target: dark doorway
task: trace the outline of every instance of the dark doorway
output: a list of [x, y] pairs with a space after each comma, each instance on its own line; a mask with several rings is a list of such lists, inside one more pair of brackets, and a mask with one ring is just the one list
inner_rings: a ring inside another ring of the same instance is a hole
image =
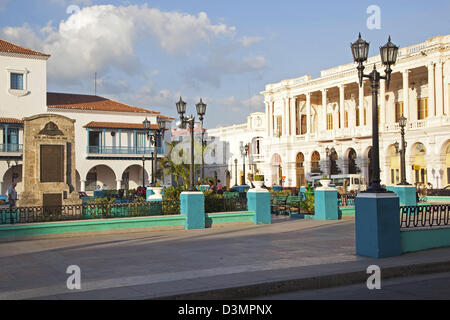
[[89, 132], [89, 153], [99, 153], [100, 149], [100, 143], [101, 133], [99, 132]]
[[357, 155], [355, 150], [353, 149], [352, 148], [349, 152], [348, 159], [348, 173], [351, 174], [357, 174], [357, 170], [356, 161]]

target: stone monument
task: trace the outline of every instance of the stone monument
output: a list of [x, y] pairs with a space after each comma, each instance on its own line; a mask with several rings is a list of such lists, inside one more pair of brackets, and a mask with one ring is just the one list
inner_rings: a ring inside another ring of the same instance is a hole
[[24, 118], [23, 180], [24, 190], [19, 196], [18, 206], [22, 207], [37, 206], [51, 207], [64, 205], [81, 204], [78, 194], [75, 189], [76, 183], [75, 148], [74, 120], [60, 115], [50, 114], [42, 114]]

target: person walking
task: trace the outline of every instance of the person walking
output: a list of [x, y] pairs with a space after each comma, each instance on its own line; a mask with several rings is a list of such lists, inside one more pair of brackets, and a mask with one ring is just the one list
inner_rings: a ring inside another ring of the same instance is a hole
[[15, 189], [15, 188], [17, 184], [16, 182], [13, 182], [11, 186], [8, 189], [8, 199], [9, 203], [10, 219], [10, 223], [13, 224], [14, 224], [13, 213], [13, 209], [16, 209], [17, 193], [17, 192]]

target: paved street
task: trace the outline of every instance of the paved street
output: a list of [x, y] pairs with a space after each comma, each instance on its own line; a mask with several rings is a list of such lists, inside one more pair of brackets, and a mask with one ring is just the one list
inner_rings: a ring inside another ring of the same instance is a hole
[[303, 290], [290, 293], [260, 297], [256, 298], [259, 300], [355, 300], [423, 300], [431, 299], [436, 300], [450, 300], [450, 273], [441, 273], [437, 274], [393, 279], [382, 281], [381, 290], [369, 290], [365, 283], [361, 284], [334, 288], [315, 290]]
[[[260, 283], [364, 271], [371, 263], [386, 267], [450, 260], [450, 248], [431, 250], [389, 259], [378, 260], [354, 256], [354, 219], [328, 222], [292, 220], [281, 217], [275, 219], [272, 225], [260, 226], [248, 225], [200, 230], [135, 233], [0, 243], [0, 299], [140, 299], [179, 295], [193, 292], [252, 285]], [[81, 269], [81, 291], [69, 291], [66, 286], [66, 268], [71, 265], [78, 265]]]

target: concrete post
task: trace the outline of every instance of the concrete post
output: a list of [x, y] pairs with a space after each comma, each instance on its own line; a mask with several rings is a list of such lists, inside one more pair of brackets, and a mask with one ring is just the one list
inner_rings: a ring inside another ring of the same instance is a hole
[[355, 220], [356, 236], [356, 254], [374, 258], [383, 258], [397, 256], [401, 255], [400, 222], [400, 213], [399, 198], [393, 193], [389, 192], [387, 193], [360, 193], [355, 200], [356, 212]]
[[186, 215], [185, 229], [205, 229], [205, 203], [204, 194], [201, 192], [183, 192], [180, 196], [180, 211], [181, 215]]
[[247, 197], [248, 211], [255, 211], [254, 224], [271, 224], [270, 199], [270, 192], [265, 189], [252, 189], [247, 192]]
[[328, 187], [321, 187], [316, 189], [314, 193], [315, 201], [315, 211], [314, 220], [339, 220], [338, 209], [338, 193], [336, 188]]

